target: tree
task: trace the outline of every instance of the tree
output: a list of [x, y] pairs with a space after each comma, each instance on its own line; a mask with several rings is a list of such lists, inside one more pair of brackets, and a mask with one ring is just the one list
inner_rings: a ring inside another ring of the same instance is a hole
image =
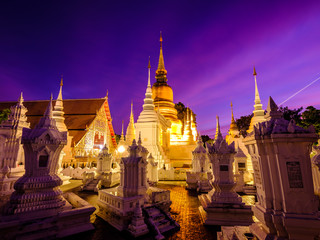
[[186, 108], [184, 104], [180, 102], [176, 104], [175, 103], [175, 108], [177, 111], [177, 115], [179, 120], [180, 119], [183, 123], [184, 121], [184, 117], [186, 113]]
[[212, 139], [207, 135], [201, 135], [202, 142], [204, 143]]
[[175, 103], [175, 108], [177, 111], [177, 115], [178, 119], [182, 122], [182, 132], [184, 128], [184, 123], [185, 119], [187, 116], [187, 109], [189, 109], [189, 114], [191, 113], [193, 117], [193, 120], [196, 124], [196, 114], [194, 114], [192, 110], [190, 108], [184, 107], [186, 106], [182, 103], [180, 102], [176, 104]]
[[1, 122], [7, 120], [11, 112], [10, 109], [4, 109], [1, 111], [0, 109], [0, 125], [1, 123]]
[[279, 110], [279, 111], [283, 113], [283, 118], [289, 121], [292, 119], [296, 122], [297, 125], [302, 126], [301, 123], [302, 118], [301, 120], [302, 115], [301, 112], [303, 109], [303, 107], [301, 107], [297, 109], [293, 109], [293, 110], [288, 108], [288, 106], [284, 107], [280, 107]]
[[118, 144], [120, 140], [121, 136], [122, 135], [115, 134], [116, 143]]
[[251, 119], [253, 116], [253, 114], [249, 114], [251, 115], [242, 116], [238, 119], [236, 119], [236, 124], [240, 133], [243, 137], [246, 137], [247, 133], [247, 129], [248, 130], [250, 125]]
[[308, 106], [304, 112], [302, 114], [301, 123], [302, 127], [308, 128], [311, 125], [315, 126], [316, 132], [320, 132], [320, 110], [317, 109], [312, 106]]
[[[281, 107], [280, 106], [279, 111], [283, 113], [283, 118], [289, 121], [293, 119], [297, 125], [304, 128], [308, 128], [311, 125], [313, 125], [318, 133], [320, 132], [320, 110], [317, 109], [312, 106], [308, 106], [304, 112], [302, 112], [303, 108], [304, 107], [302, 107], [295, 109], [289, 109], [287, 105], [286, 107]], [[250, 125], [251, 119], [253, 116], [253, 114], [245, 116], [242, 116], [238, 119], [236, 119], [236, 123], [239, 131], [241, 135], [245, 137], [247, 134], [247, 129], [248, 131]]]

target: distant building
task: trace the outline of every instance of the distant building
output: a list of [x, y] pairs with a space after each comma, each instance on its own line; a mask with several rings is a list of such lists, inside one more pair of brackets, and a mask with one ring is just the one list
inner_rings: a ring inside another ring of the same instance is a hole
[[[112, 153], [117, 147], [115, 135], [112, 124], [112, 120], [107, 97], [94, 99], [73, 99], [63, 100], [62, 110], [60, 104], [62, 103], [61, 86], [59, 95], [57, 101], [53, 101], [54, 110], [53, 112], [53, 116], [57, 123], [58, 129], [63, 128], [63, 120], [69, 134], [67, 146], [63, 149], [64, 155], [62, 164], [65, 166], [81, 164], [82, 166], [92, 162], [96, 162], [96, 158], [103, 147], [104, 147], [105, 143]], [[24, 106], [28, 109], [26, 116], [31, 128], [34, 128], [42, 116], [49, 102], [48, 100], [41, 100], [37, 101], [25, 101]], [[18, 102], [0, 102], [0, 110], [9, 108]]]

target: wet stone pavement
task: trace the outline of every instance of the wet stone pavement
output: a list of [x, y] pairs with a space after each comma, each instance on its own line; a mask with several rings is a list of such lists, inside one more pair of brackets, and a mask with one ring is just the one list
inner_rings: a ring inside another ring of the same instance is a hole
[[[171, 208], [171, 215], [180, 225], [180, 230], [167, 236], [166, 239], [173, 240], [179, 239], [196, 240], [217, 239], [217, 231], [221, 231], [219, 227], [209, 226], [203, 226], [198, 208], [200, 204], [196, 193], [190, 192], [185, 189], [186, 184], [185, 181], [160, 181], [157, 186], [158, 188], [167, 189], [171, 191], [171, 199], [172, 203]], [[133, 239], [131, 236], [124, 232], [120, 232], [93, 213], [91, 216], [91, 222], [95, 225], [95, 230], [65, 238], [67, 240], [71, 239], [96, 240], [105, 239], [118, 240]], [[72, 189], [62, 189], [65, 191], [72, 191], [96, 207], [97, 193], [89, 192], [83, 192], [79, 191], [79, 187]], [[243, 201], [248, 204], [252, 205], [254, 202], [254, 196], [243, 196]], [[137, 239], [145, 240], [154, 239], [153, 235], [146, 235]], [[73, 182], [74, 187], [80, 184], [79, 183]]]

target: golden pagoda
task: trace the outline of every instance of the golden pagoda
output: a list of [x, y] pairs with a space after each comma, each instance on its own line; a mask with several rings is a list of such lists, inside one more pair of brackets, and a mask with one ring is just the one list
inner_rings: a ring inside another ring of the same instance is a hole
[[152, 87], [152, 97], [154, 101], [155, 109], [157, 111], [167, 119], [171, 121], [170, 143], [174, 145], [181, 141], [182, 141], [182, 122], [178, 119], [177, 115], [177, 111], [173, 102], [173, 91], [171, 87], [167, 83], [167, 72], [165, 68], [163, 55], [162, 44], [163, 40], [160, 31], [160, 51], [158, 67], [156, 71], [156, 77], [155, 75], [156, 81]]
[[231, 122], [230, 127], [229, 129], [227, 137], [226, 135], [226, 140], [228, 144], [230, 144], [236, 139], [234, 138], [238, 138], [240, 137], [240, 133], [237, 126], [236, 122], [234, 118], [233, 109], [233, 105], [231, 101]]

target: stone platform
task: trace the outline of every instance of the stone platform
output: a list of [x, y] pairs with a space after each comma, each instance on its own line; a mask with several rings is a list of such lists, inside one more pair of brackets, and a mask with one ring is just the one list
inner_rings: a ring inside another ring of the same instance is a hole
[[[90, 222], [89, 216], [95, 211], [94, 207], [74, 193], [68, 192], [63, 195], [66, 202], [66, 204], [63, 210], [57, 214], [45, 216], [39, 214], [39, 217], [21, 218], [17, 215], [5, 216], [1, 216], [0, 225], [0, 231], [1, 239], [5, 240], [18, 239], [34, 240], [39, 239], [47, 239], [60, 238], [94, 229], [93, 225]], [[35, 212], [30, 214], [38, 215]]]
[[203, 194], [198, 197], [202, 206], [199, 207], [200, 214], [202, 220], [205, 225], [233, 226], [237, 225], [240, 226], [247, 226], [253, 223], [252, 215], [251, 206], [248, 206], [243, 203], [239, 204], [213, 203], [208, 199], [208, 195]]

